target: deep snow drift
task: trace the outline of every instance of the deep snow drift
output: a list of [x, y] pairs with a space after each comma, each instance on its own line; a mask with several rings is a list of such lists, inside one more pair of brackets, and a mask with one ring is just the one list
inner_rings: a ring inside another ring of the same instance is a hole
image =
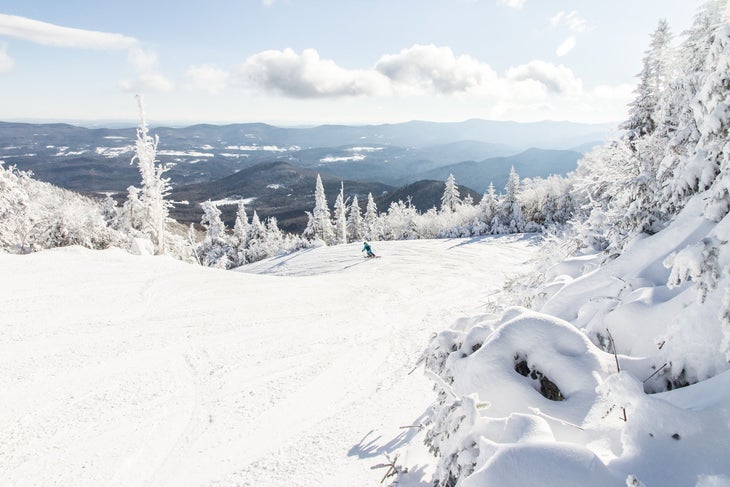
[[504, 237], [454, 240], [385, 242], [373, 245], [383, 259], [363, 260], [358, 244], [313, 249], [247, 266], [244, 272], [222, 271], [185, 264], [166, 257], [136, 257], [119, 250], [92, 251], [73, 246], [26, 255], [0, 255], [0, 478], [3, 485], [138, 485], [375, 486], [386, 472], [370, 468], [412, 440], [418, 430], [399, 427], [419, 422], [433, 400], [431, 382], [412, 369], [432, 333], [450, 325], [456, 318], [482, 313], [490, 294], [500, 290], [506, 277], [525, 271], [538, 249], [533, 238]]
[[[730, 255], [722, 251], [716, 259], [720, 272], [716, 285], [704, 287], [696, 272], [711, 260], [703, 252], [707, 241], [720, 234], [727, 243], [730, 215], [718, 223], [700, 217], [704, 201], [699, 195], [660, 233], [635, 238], [614, 260], [602, 252], [571, 257], [545, 270], [543, 283], [529, 289], [531, 309], [514, 306], [497, 315], [485, 314], [459, 320], [432, 341], [423, 358], [441, 393], [432, 424], [422, 436], [439, 455], [436, 477], [440, 485], [476, 485], [635, 486], [730, 486], [730, 368], [727, 362], [727, 332], [719, 312], [730, 284]], [[411, 482], [410, 474], [404, 474], [401, 485]]]

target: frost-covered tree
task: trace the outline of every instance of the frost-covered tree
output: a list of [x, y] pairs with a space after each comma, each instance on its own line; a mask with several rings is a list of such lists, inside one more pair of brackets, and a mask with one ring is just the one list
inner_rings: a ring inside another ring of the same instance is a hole
[[307, 213], [309, 218], [307, 226], [304, 231], [303, 235], [310, 240], [320, 240], [329, 245], [335, 242], [334, 231], [330, 216], [330, 211], [327, 205], [326, 197], [320, 175], [318, 174], [316, 179], [315, 198], [315, 206], [312, 213]]
[[117, 229], [120, 227], [119, 217], [120, 215], [120, 210], [115, 199], [109, 194], [107, 194], [102, 204], [102, 214], [107, 225], [112, 228]]
[[142, 235], [142, 231], [145, 225], [145, 209], [140, 197], [140, 189], [134, 186], [127, 187], [127, 197], [120, 211], [120, 227], [126, 232], [133, 236]]
[[660, 182], [662, 203], [665, 210], [672, 212], [682, 208], [686, 200], [693, 194], [708, 188], [714, 177], [714, 168], [705, 164], [704, 154], [697, 147], [700, 136], [699, 124], [703, 118], [701, 105], [697, 103], [697, 96], [706, 79], [708, 55], [714, 41], [714, 31], [721, 22], [726, 4], [726, 0], [710, 0], [701, 5], [690, 29], [684, 33], [686, 38], [679, 49], [678, 63], [674, 78], [669, 84], [671, 88], [665, 95], [663, 112], [674, 116], [676, 128], [668, 142], [658, 172]]
[[499, 210], [493, 226], [494, 233], [516, 233], [522, 231], [524, 224], [519, 198], [520, 192], [520, 177], [512, 166], [509, 176], [508, 181], [505, 187], [505, 193], [500, 199]]
[[246, 212], [245, 205], [243, 201], [238, 202], [236, 217], [233, 232], [233, 243], [237, 246], [244, 242], [247, 236], [247, 233], [250, 226]]
[[352, 241], [358, 241], [362, 239], [365, 232], [364, 223], [357, 196], [355, 195], [349, 208], [349, 212], [347, 224], [347, 231]]
[[225, 230], [225, 226], [221, 218], [221, 212], [219, 208], [209, 200], [201, 204], [203, 211], [203, 215], [201, 221], [201, 225], [206, 229], [206, 236], [202, 243], [197, 247], [197, 253], [203, 265], [224, 269], [229, 269], [235, 264], [236, 260], [235, 252], [228, 239]]
[[479, 204], [480, 212], [480, 220], [484, 223], [484, 227], [481, 233], [482, 234], [490, 233], [492, 222], [497, 213], [498, 201], [493, 183], [490, 182], [489, 187], [482, 197]]
[[708, 53], [705, 68], [705, 79], [699, 90], [695, 99], [695, 112], [701, 116], [698, 126], [700, 135], [695, 151], [705, 159], [707, 177], [713, 179], [710, 185], [709, 198], [706, 204], [705, 216], [715, 221], [721, 220], [730, 210], [730, 18], [711, 29], [713, 42]]
[[260, 218], [255, 210], [252, 216], [248, 234], [248, 240], [246, 244], [246, 262], [255, 262], [263, 259], [267, 256], [264, 242], [266, 235], [266, 228], [264, 223], [260, 219]]
[[671, 35], [667, 21], [662, 19], [652, 36], [651, 44], [643, 61], [643, 68], [639, 75], [640, 83], [635, 91], [636, 95], [634, 100], [629, 106], [629, 119], [620, 126], [626, 130], [629, 141], [651, 134], [657, 126], [657, 108], [659, 100], [668, 82], [672, 60], [670, 47]]
[[243, 201], [239, 201], [234, 226], [232, 238], [232, 244], [236, 250], [236, 260], [235, 265], [239, 266], [247, 263], [246, 258], [246, 250], [249, 240], [250, 226]]
[[409, 204], [401, 201], [391, 203], [387, 213], [382, 218], [381, 226], [383, 239], [392, 240], [403, 240], [420, 238], [417, 221], [418, 213], [417, 209]]
[[368, 197], [364, 219], [365, 233], [364, 237], [371, 240], [375, 240], [379, 237], [378, 220], [378, 212], [376, 204], [372, 195], [372, 193], [368, 193]]
[[94, 249], [105, 248], [113, 245], [126, 246], [128, 241], [122, 234], [107, 226], [100, 203], [70, 191], [62, 189], [47, 183], [34, 180], [29, 174], [13, 168], [6, 169], [0, 163], [0, 249], [14, 253], [27, 253], [49, 248], [72, 245], [80, 245]]
[[344, 197], [344, 185], [341, 183], [341, 189], [336, 199], [334, 209], [334, 214], [335, 244], [345, 244], [348, 242], [347, 225], [347, 209]]
[[142, 95], [137, 95], [137, 100], [140, 117], [140, 124], [137, 130], [137, 136], [135, 144], [135, 154], [132, 159], [132, 165], [136, 161], [141, 177], [141, 188], [140, 199], [144, 213], [142, 231], [152, 239], [157, 254], [163, 254], [165, 250], [165, 230], [171, 206], [171, 202], [165, 199], [171, 189], [168, 178], [163, 178], [163, 174], [168, 170], [170, 166], [157, 164], [156, 156], [159, 138], [150, 136], [145, 116], [143, 100]]
[[450, 173], [445, 183], [445, 188], [441, 200], [441, 211], [443, 212], [448, 211], [453, 212], [457, 209], [461, 202], [460, 198], [460, 194], [453, 175]]

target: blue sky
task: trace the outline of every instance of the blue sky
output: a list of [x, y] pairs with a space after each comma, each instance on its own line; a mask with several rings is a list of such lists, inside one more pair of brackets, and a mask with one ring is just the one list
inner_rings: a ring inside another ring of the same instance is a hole
[[473, 118], [525, 121], [550, 120], [601, 122], [623, 120], [651, 33], [661, 18], [666, 18], [679, 40], [701, 2], [697, 0], [213, 0], [125, 0], [5, 0], [0, 3], [0, 120], [133, 120], [137, 114], [133, 94], [143, 93], [150, 122], [211, 123], [260, 121], [279, 124], [400, 122], [410, 120], [457, 121]]

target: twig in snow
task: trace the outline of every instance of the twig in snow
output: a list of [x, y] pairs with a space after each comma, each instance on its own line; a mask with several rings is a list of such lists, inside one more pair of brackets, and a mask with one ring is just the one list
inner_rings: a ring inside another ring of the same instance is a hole
[[388, 467], [386, 473], [380, 482], [381, 484], [389, 477], [398, 473], [398, 469], [396, 465], [396, 462], [398, 458], [399, 454], [396, 454], [392, 460], [386, 453], [386, 457], [390, 463], [385, 463], [371, 466], [371, 470]]
[[616, 349], [615, 342], [613, 338], [609, 329], [607, 328], [606, 330], [608, 334], [609, 340], [610, 341], [614, 357], [616, 362], [617, 370], [619, 372], [621, 371], [617, 355]]
[[453, 391], [452, 387], [448, 384], [439, 376], [430, 370], [426, 370], [425, 375], [438, 384], [447, 394], [451, 395], [453, 399], [458, 399], [457, 394]]
[[418, 425], [412, 425], [400, 426], [399, 429], [408, 429], [413, 428], [422, 429], [425, 427], [421, 424], [416, 424]]
[[568, 422], [559, 418], [541, 412], [539, 408], [527, 407], [537, 415], [560, 423], [561, 424], [567, 426], [571, 426], [578, 429], [582, 431], [585, 429], [573, 423]]
[[657, 374], [662, 370], [668, 365], [668, 362], [665, 362], [661, 367], [654, 372], [648, 377], [641, 382], [645, 383]]
[[[613, 352], [617, 368], [617, 370], [620, 374], [621, 371], [617, 355], [615, 342], [611, 334], [610, 329], [606, 328]], [[622, 409], [623, 417], [622, 419], [626, 422], [627, 422], [627, 416], [625, 407], [622, 406], [621, 409]]]

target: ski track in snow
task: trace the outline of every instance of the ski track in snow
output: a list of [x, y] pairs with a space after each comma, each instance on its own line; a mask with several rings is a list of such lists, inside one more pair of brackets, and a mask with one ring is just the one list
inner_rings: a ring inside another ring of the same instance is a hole
[[512, 237], [374, 243], [374, 249], [383, 259], [362, 259], [359, 244], [312, 249], [246, 266], [238, 271], [222, 271], [187, 265], [165, 257], [135, 257], [115, 249], [96, 252], [74, 247], [21, 256], [0, 254], [0, 472], [1, 485], [113, 485], [376, 486], [385, 471], [370, 469], [411, 439], [416, 430], [399, 428], [417, 422], [433, 399], [430, 382], [418, 372], [408, 375], [432, 333], [450, 325], [459, 317], [483, 312], [484, 298], [502, 287], [505, 277], [526, 271], [538, 248], [535, 239]]

